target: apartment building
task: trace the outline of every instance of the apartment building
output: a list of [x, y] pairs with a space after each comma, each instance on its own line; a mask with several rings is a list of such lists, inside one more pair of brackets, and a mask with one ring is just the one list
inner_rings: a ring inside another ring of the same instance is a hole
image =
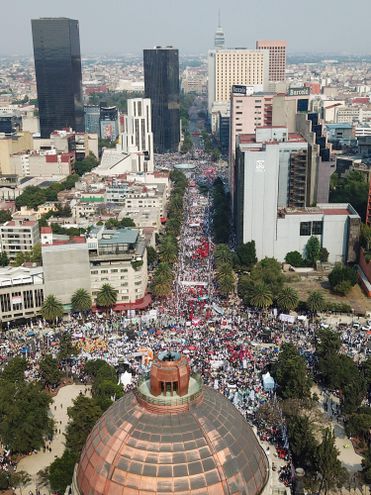
[[256, 49], [261, 50], [268, 50], [269, 54], [269, 82], [281, 82], [285, 81], [286, 61], [286, 56], [287, 42], [280, 40], [260, 40], [256, 42]]
[[44, 288], [43, 267], [33, 267], [29, 268], [23, 267], [5, 267], [0, 269], [0, 321], [4, 323], [13, 321], [19, 319], [36, 317], [39, 314], [44, 300]]
[[38, 222], [34, 221], [29, 221], [11, 220], [0, 226], [0, 233], [1, 251], [6, 253], [9, 259], [14, 259], [19, 252], [31, 252], [33, 247], [40, 242], [40, 234]]

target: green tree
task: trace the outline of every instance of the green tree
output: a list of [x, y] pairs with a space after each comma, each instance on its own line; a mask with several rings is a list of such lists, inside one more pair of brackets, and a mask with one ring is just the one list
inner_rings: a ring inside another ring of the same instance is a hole
[[158, 258], [158, 256], [157, 252], [155, 248], [151, 246], [147, 246], [147, 257], [148, 265], [152, 266], [153, 265], [157, 262]]
[[23, 357], [17, 356], [8, 361], [1, 375], [1, 379], [14, 383], [17, 382], [23, 382], [25, 377], [25, 372], [27, 368], [27, 361]]
[[239, 264], [249, 269], [257, 263], [255, 243], [256, 242], [252, 240], [252, 241], [242, 244], [238, 246], [236, 252], [239, 259]]
[[42, 306], [41, 311], [42, 316], [48, 321], [54, 321], [58, 318], [62, 317], [64, 313], [63, 304], [53, 295], [49, 295], [45, 300]]
[[58, 361], [49, 354], [41, 359], [39, 363], [40, 375], [40, 380], [43, 386], [49, 386], [54, 388], [60, 384], [62, 378], [62, 374], [58, 366]]
[[11, 220], [12, 219], [12, 215], [10, 211], [8, 210], [0, 210], [0, 224], [4, 224], [6, 222]]
[[165, 235], [162, 239], [159, 248], [159, 252], [161, 261], [172, 264], [172, 263], [176, 262], [177, 258], [178, 250], [177, 244], [175, 238], [169, 235]]
[[68, 408], [69, 421], [66, 430], [66, 448], [72, 452], [80, 454], [85, 444], [87, 437], [95, 424], [102, 414], [102, 410], [96, 403], [94, 399], [83, 396], [78, 396], [73, 402], [73, 406]]
[[97, 305], [101, 307], [106, 309], [107, 311], [115, 305], [117, 301], [117, 290], [114, 289], [111, 285], [106, 283], [102, 286], [97, 295], [96, 301]]
[[73, 294], [71, 298], [71, 302], [72, 310], [76, 312], [86, 312], [90, 310], [92, 305], [92, 299], [89, 293], [86, 289], [81, 288], [76, 290]]
[[9, 260], [7, 255], [5, 251], [4, 251], [0, 253], [0, 266], [4, 267], [9, 265]]
[[233, 254], [230, 250], [228, 246], [225, 244], [218, 244], [215, 246], [214, 253], [214, 257], [217, 265], [222, 264], [227, 264], [231, 265], [233, 260]]
[[71, 450], [65, 450], [62, 456], [55, 459], [52, 463], [49, 468], [49, 478], [50, 486], [53, 492], [61, 493], [65, 493], [67, 486], [71, 484], [72, 479], [75, 465], [78, 460], [78, 455], [74, 452], [69, 451]]
[[341, 487], [345, 478], [345, 468], [343, 468], [339, 459], [337, 458], [339, 453], [335, 445], [335, 435], [328, 427], [324, 433], [322, 441], [317, 450], [317, 454], [316, 458], [317, 462], [317, 470], [320, 474], [321, 478], [320, 480], [319, 493], [323, 493], [326, 495], [333, 489]]
[[295, 310], [299, 303], [299, 297], [297, 291], [291, 287], [283, 287], [277, 298], [277, 303], [279, 308], [285, 311]]
[[329, 253], [327, 249], [323, 247], [321, 247], [320, 252], [320, 258], [319, 258], [321, 262], [326, 263], [328, 261]]
[[285, 259], [286, 263], [287, 263], [294, 267], [301, 267], [304, 265], [304, 261], [302, 255], [297, 251], [292, 251], [287, 253]]
[[75, 162], [74, 166], [76, 174], [80, 175], [81, 176], [92, 171], [92, 169], [96, 167], [98, 165], [98, 161], [93, 153], [90, 152], [89, 155], [82, 160], [78, 161]]
[[79, 350], [75, 344], [73, 344], [71, 336], [68, 332], [63, 332], [65, 333], [62, 333], [59, 339], [59, 350], [57, 358], [59, 363], [79, 354]]
[[344, 296], [348, 294], [352, 288], [352, 286], [350, 282], [346, 280], [344, 280], [340, 282], [334, 287], [334, 292], [342, 296]]
[[319, 312], [323, 311], [325, 308], [325, 301], [322, 293], [318, 291], [314, 291], [312, 292], [311, 292], [308, 298], [306, 303], [308, 308], [311, 313], [316, 314]]
[[49, 416], [49, 405], [51, 401], [51, 397], [41, 390], [39, 385], [35, 383], [19, 382], [11, 382], [1, 378], [0, 385], [0, 438], [3, 444], [7, 446], [13, 453], [28, 453], [34, 449], [39, 450], [44, 444], [45, 438], [51, 436], [53, 431], [53, 422]]
[[273, 304], [273, 298], [271, 290], [268, 285], [263, 282], [255, 282], [251, 287], [249, 291], [248, 296], [249, 304], [257, 308], [262, 309], [266, 309]]
[[273, 368], [273, 374], [278, 385], [278, 393], [281, 398], [286, 399], [305, 399], [310, 397], [310, 390], [312, 382], [308, 376], [306, 365], [304, 358], [299, 355], [295, 347], [291, 344], [284, 343], [281, 349], [278, 359]]
[[352, 267], [344, 266], [340, 263], [337, 263], [331, 272], [328, 277], [331, 288], [336, 292], [342, 295], [344, 295], [348, 293], [352, 286], [356, 285], [357, 279], [357, 272], [356, 268]]
[[283, 287], [284, 281], [284, 276], [283, 276], [280, 263], [275, 259], [266, 257], [255, 265], [251, 271], [251, 279], [255, 282], [262, 282], [268, 286], [271, 292], [273, 297], [277, 297]]
[[235, 279], [231, 264], [227, 263], [220, 263], [217, 267], [216, 279], [217, 279], [219, 290], [222, 295], [226, 297], [232, 292], [233, 292], [234, 288]]
[[11, 485], [20, 489], [20, 495], [24, 494], [22, 489], [31, 483], [32, 479], [31, 476], [25, 471], [21, 470], [15, 472], [11, 474]]
[[305, 248], [305, 256], [307, 261], [313, 266], [314, 266], [316, 262], [320, 259], [320, 250], [321, 248], [320, 243], [317, 237], [313, 236], [311, 236], [308, 241]]
[[336, 174], [333, 174], [331, 178], [330, 197], [330, 202], [335, 203], [350, 203], [358, 212], [362, 219], [365, 219], [367, 205], [369, 184], [365, 176], [362, 172], [352, 171], [344, 177], [340, 177]]
[[299, 466], [305, 470], [307, 474], [314, 472], [317, 445], [314, 434], [313, 426], [310, 422], [308, 417], [304, 415], [294, 414], [286, 417], [288, 435], [290, 447], [290, 451], [293, 457], [294, 465]]

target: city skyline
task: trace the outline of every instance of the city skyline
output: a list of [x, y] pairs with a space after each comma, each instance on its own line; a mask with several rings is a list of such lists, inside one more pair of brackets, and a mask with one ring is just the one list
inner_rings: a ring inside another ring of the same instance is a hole
[[[83, 55], [104, 54], [110, 55], [129, 54], [140, 54], [143, 48], [152, 48], [156, 45], [172, 45], [180, 50], [183, 55], [204, 53], [213, 46], [213, 39], [218, 23], [218, 9], [221, 9], [221, 21], [225, 34], [227, 47], [240, 46], [254, 48], [256, 39], [287, 39], [289, 53], [313, 52], [318, 53], [363, 54], [371, 53], [364, 47], [371, 46], [371, 34], [368, 30], [367, 22], [371, 12], [371, 6], [367, 0], [360, 0], [358, 11], [363, 13], [357, 20], [357, 33], [362, 32], [362, 43], [351, 28], [347, 12], [340, 9], [335, 11], [331, 3], [325, 4], [319, 0], [314, 0], [304, 13], [293, 0], [286, 0], [285, 5], [277, 4], [272, 0], [267, 1], [264, 10], [256, 0], [248, 4], [240, 0], [235, 1], [232, 9], [226, 0], [205, 0], [200, 4], [193, 0], [180, 12], [180, 6], [170, 0], [163, 0], [155, 5], [148, 0], [144, 1], [143, 9], [138, 9], [136, 4], [116, 4], [107, 18], [106, 27], [99, 13], [99, 4], [93, 0], [88, 12], [85, 5], [66, 0], [63, 4], [51, 4], [45, 0], [37, 0], [31, 3], [21, 0], [12, 6], [12, 11], [0, 34], [0, 55], [32, 55], [31, 18], [44, 17], [69, 17], [79, 20], [80, 26], [81, 50]], [[315, 37], [310, 38], [310, 32], [315, 25]], [[307, 34], [303, 36], [304, 21], [307, 28]], [[143, 10], [147, 13], [143, 17]]]

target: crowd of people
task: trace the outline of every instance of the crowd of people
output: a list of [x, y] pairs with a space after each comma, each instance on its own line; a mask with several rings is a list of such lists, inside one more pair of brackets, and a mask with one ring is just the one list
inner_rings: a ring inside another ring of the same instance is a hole
[[[219, 298], [213, 275], [213, 246], [210, 235], [210, 200], [207, 194], [202, 194], [197, 186], [196, 177], [190, 177], [189, 186], [184, 197], [184, 221], [179, 242], [180, 249], [178, 262], [175, 266], [174, 289], [171, 296], [165, 301], [156, 301], [150, 312], [129, 318], [124, 314], [91, 314], [83, 318], [79, 315], [69, 317], [56, 327], [50, 327], [43, 321], [19, 327], [0, 334], [0, 362], [5, 362], [16, 355], [24, 355], [28, 360], [27, 378], [31, 380], [39, 378], [38, 364], [42, 356], [48, 353], [57, 355], [62, 334], [68, 331], [80, 352], [68, 361], [69, 371], [78, 381], [86, 381], [84, 366], [88, 359], [103, 359], [121, 371], [125, 370], [131, 377], [124, 385], [126, 389], [131, 389], [143, 373], [149, 371], [148, 350], [154, 354], [166, 350], [175, 350], [188, 356], [191, 369], [202, 376], [203, 382], [226, 396], [250, 422], [258, 427], [261, 438], [270, 440], [276, 447], [278, 457], [287, 460], [287, 467], [281, 469], [280, 478], [286, 485], [290, 480], [289, 456], [284, 428], [268, 431], [256, 421], [256, 412], [263, 403], [274, 399], [274, 392], [264, 387], [262, 375], [276, 358], [282, 342], [292, 342], [311, 364], [314, 351], [314, 337], [319, 324], [303, 319], [290, 323], [280, 321], [274, 312], [263, 314], [245, 308], [236, 296], [227, 301]], [[358, 354], [361, 360], [368, 355], [368, 334], [350, 325], [337, 328], [341, 337], [344, 351], [350, 355]]]

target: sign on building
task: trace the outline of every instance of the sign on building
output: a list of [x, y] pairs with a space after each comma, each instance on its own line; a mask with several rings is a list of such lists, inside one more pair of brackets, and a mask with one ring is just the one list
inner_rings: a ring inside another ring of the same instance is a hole
[[310, 88], [308, 87], [299, 87], [295, 88], [289, 88], [288, 92], [288, 96], [309, 96], [310, 94]]

